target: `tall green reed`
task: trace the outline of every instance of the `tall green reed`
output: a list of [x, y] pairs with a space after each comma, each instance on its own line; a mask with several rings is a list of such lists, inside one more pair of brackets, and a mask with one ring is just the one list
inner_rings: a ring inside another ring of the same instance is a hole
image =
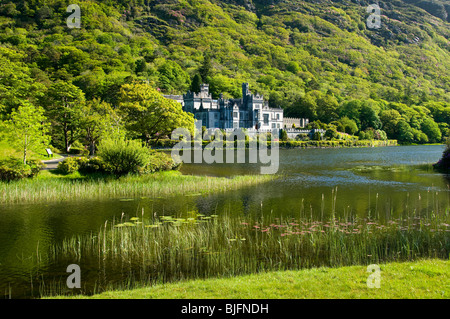
[[118, 178], [92, 179], [49, 178], [30, 180], [23, 180], [10, 183], [0, 182], [0, 203], [15, 203], [47, 201], [58, 201], [80, 199], [95, 199], [148, 196], [163, 196], [202, 192], [225, 191], [258, 184], [272, 180], [275, 176], [263, 175], [256, 175], [236, 176], [232, 178], [201, 176], [187, 176], [173, 172], [173, 174], [157, 173], [146, 176], [130, 176]]
[[264, 271], [298, 269], [323, 266], [333, 267], [410, 260], [421, 258], [449, 258], [450, 248], [450, 223], [448, 209], [444, 214], [435, 213], [423, 216], [404, 216], [381, 223], [374, 219], [358, 217], [350, 214], [342, 217], [333, 216], [318, 220], [304, 213], [297, 218], [253, 217], [236, 217], [227, 212], [219, 216], [190, 215], [179, 218], [169, 216], [147, 219], [141, 217], [126, 221], [107, 223], [95, 234], [73, 237], [54, 247], [49, 256], [49, 260], [60, 264], [77, 263], [94, 278], [96, 291], [116, 287], [128, 288], [138, 284], [151, 284], [198, 278], [234, 276]]

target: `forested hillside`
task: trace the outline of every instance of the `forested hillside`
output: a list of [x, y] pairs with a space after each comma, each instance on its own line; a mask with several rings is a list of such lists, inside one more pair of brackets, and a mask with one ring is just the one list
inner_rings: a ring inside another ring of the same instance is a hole
[[[331, 122], [338, 130], [374, 139], [374, 131], [382, 130], [390, 137], [406, 142], [441, 142], [448, 133], [450, 118], [450, 7], [447, 1], [395, 0], [391, 1], [325, 0], [298, 1], [294, 0], [192, 0], [76, 1], [81, 8], [81, 28], [68, 29], [66, 8], [73, 1], [55, 0], [0, 1], [0, 64], [3, 72], [0, 78], [0, 104], [4, 118], [26, 101], [44, 109], [47, 117], [57, 124], [60, 113], [51, 111], [54, 104], [68, 99], [82, 105], [94, 100], [103, 105], [103, 114], [107, 104], [113, 109], [124, 100], [122, 85], [145, 80], [155, 90], [169, 94], [181, 94], [191, 88], [195, 90], [200, 80], [209, 83], [213, 96], [239, 97], [241, 82], [249, 82], [252, 91], [264, 94], [272, 106], [283, 107], [287, 116], [310, 118], [318, 126], [329, 128]], [[365, 9], [373, 2], [378, 2], [381, 8], [381, 29], [369, 29], [365, 23], [370, 14]], [[79, 127], [74, 120], [70, 134], [83, 143], [87, 140], [86, 133], [76, 132]], [[52, 132], [53, 143], [60, 148], [64, 139], [60, 133]]]

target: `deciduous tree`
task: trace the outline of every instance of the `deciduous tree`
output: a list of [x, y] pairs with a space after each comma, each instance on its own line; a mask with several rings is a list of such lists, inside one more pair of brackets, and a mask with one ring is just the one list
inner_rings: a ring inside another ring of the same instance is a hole
[[44, 102], [46, 106], [47, 116], [51, 120], [54, 131], [52, 132], [52, 136], [57, 136], [62, 133], [63, 145], [65, 152], [69, 153], [71, 146], [80, 136], [80, 121], [83, 117], [82, 108], [84, 101], [84, 93], [77, 87], [70, 83], [62, 81], [57, 81], [51, 85], [47, 92]]
[[111, 138], [120, 136], [120, 119], [112, 107], [108, 103], [100, 101], [99, 98], [91, 101], [87, 101], [82, 107], [83, 117], [80, 122], [80, 126], [84, 131], [83, 135], [89, 146], [89, 150], [90, 156], [95, 156], [96, 146], [101, 139], [107, 137], [111, 137]]
[[186, 128], [192, 131], [194, 126], [194, 118], [192, 114], [184, 112], [180, 103], [163, 97], [159, 92], [146, 83], [136, 83], [130, 84], [125, 84], [121, 89], [120, 94], [119, 111], [124, 117], [127, 129], [134, 135], [141, 138], [149, 144], [150, 140], [154, 138], [158, 139], [162, 136], [168, 135], [177, 128], [182, 127]]
[[2, 127], [5, 134], [11, 144], [19, 149], [23, 152], [23, 163], [27, 165], [27, 158], [29, 150], [41, 151], [48, 145], [50, 139], [48, 135], [47, 136], [48, 128], [44, 114], [44, 110], [40, 107], [35, 106], [29, 102], [23, 102], [18, 108], [13, 110], [10, 115], [8, 120], [3, 123]]

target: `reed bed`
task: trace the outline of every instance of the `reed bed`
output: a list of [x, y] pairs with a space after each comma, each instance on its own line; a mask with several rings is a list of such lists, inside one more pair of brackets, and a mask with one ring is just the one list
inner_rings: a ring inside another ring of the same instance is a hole
[[250, 175], [227, 178], [203, 176], [192, 176], [182, 175], [178, 172], [166, 172], [142, 176], [130, 176], [118, 178], [82, 178], [78, 179], [62, 178], [46, 178], [30, 180], [24, 180], [8, 183], [0, 181], [0, 204], [48, 201], [61, 201], [79, 199], [98, 199], [127, 197], [127, 198], [147, 196], [154, 197], [192, 193], [202, 193], [231, 190], [266, 182], [276, 177], [268, 175]]
[[[233, 216], [229, 214], [206, 216], [193, 213], [181, 218], [166, 216], [147, 219], [143, 216], [107, 223], [95, 234], [74, 237], [66, 240], [48, 253], [49, 261], [63, 265], [78, 263], [93, 285], [84, 287], [83, 293], [90, 294], [112, 289], [120, 289], [190, 279], [214, 277], [228, 277], [265, 271], [289, 270], [323, 266], [332, 267], [373, 264], [395, 261], [409, 261], [421, 258], [449, 258], [450, 248], [450, 218], [448, 209], [442, 213], [431, 213], [424, 216], [413, 215], [380, 222], [375, 219], [351, 216], [343, 217], [330, 217], [322, 220], [304, 216], [286, 219], [269, 217], [253, 218]], [[63, 289], [56, 293], [65, 293]]]

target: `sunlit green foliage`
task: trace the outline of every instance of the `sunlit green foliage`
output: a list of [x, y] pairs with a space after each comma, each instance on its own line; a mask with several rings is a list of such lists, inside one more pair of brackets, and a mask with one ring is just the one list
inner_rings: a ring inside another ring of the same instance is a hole
[[44, 110], [28, 102], [25, 102], [17, 108], [13, 110], [7, 120], [1, 124], [0, 129], [10, 144], [22, 152], [23, 156], [23, 164], [27, 165], [28, 154], [32, 150], [37, 150], [39, 151], [45, 149], [49, 144], [48, 127], [45, 122]]
[[142, 83], [125, 84], [121, 89], [119, 103], [119, 112], [123, 117], [127, 128], [131, 134], [142, 139], [147, 142], [156, 137], [157, 138], [169, 134], [178, 127], [183, 127], [193, 131], [194, 119], [192, 114], [184, 112], [180, 103], [165, 98], [148, 84]]
[[[190, 88], [198, 88], [199, 77], [210, 85], [210, 90], [216, 99], [221, 92], [226, 97], [241, 97], [241, 82], [249, 82], [253, 92], [263, 94], [272, 106], [285, 108], [285, 115], [330, 123], [346, 116], [357, 124], [358, 132], [381, 129], [390, 137], [405, 142], [440, 142], [448, 133], [450, 101], [450, 81], [449, 24], [445, 17], [449, 9], [439, 1], [397, 1], [382, 8], [382, 26], [380, 30], [367, 29], [366, 3], [357, 4], [346, 1], [309, 1], [274, 1], [272, 5], [260, 0], [246, 2], [209, 0], [163, 1], [140, 0], [128, 1], [78, 1], [82, 14], [81, 29], [71, 29], [66, 26], [68, 0], [29, 1], [21, 0], [6, 3], [0, 9], [0, 63], [4, 75], [0, 79], [0, 103], [4, 116], [26, 98], [32, 102], [45, 100], [46, 88], [51, 88], [61, 81], [79, 88], [88, 102], [96, 98], [109, 103], [113, 108], [119, 104], [120, 88], [135, 81], [144, 81], [165, 94], [183, 94]], [[66, 149], [70, 148], [72, 131], [66, 139], [65, 132], [52, 130], [53, 144]], [[82, 139], [81, 132], [73, 131], [74, 140]], [[389, 110], [396, 110], [402, 119], [393, 117]], [[55, 125], [55, 118], [47, 114]]]

